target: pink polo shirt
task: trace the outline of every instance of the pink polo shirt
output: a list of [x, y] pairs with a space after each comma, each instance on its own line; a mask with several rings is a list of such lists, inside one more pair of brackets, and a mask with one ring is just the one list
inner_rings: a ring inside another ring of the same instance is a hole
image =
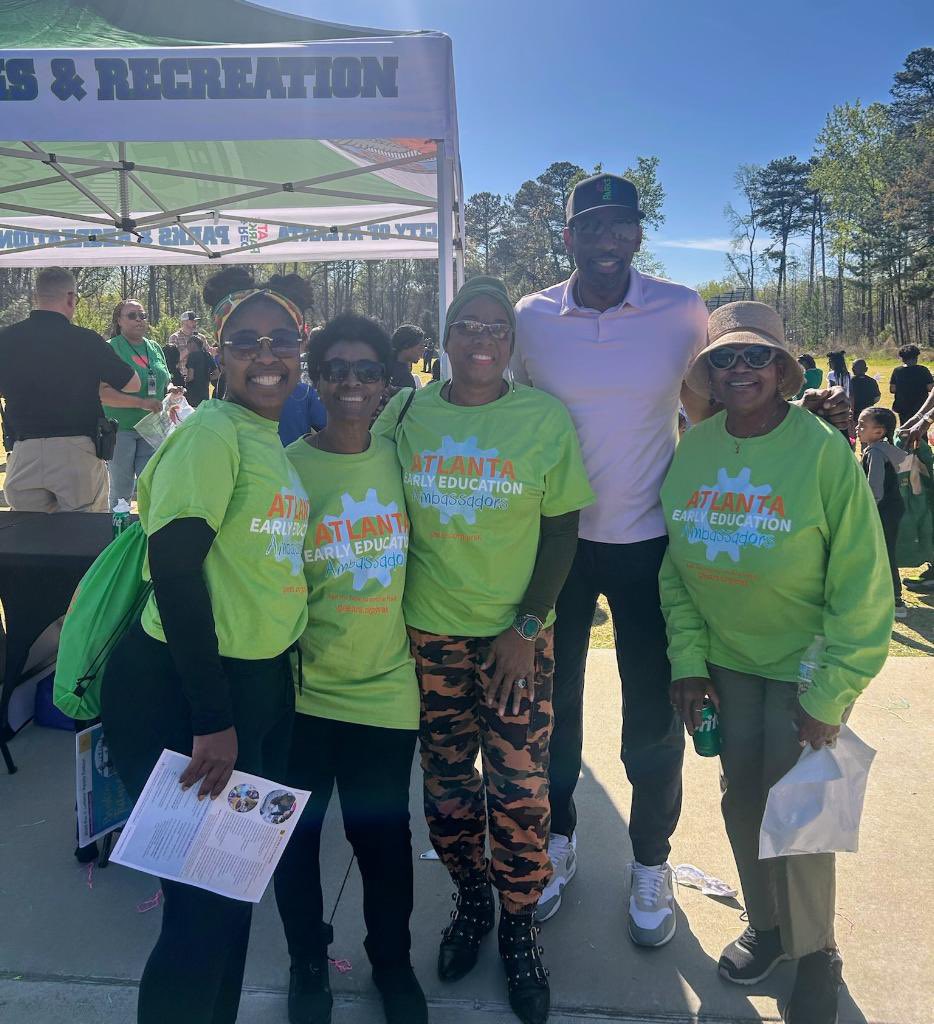
[[682, 381], [694, 355], [706, 345], [707, 309], [695, 290], [633, 271], [623, 303], [604, 312], [577, 306], [572, 292], [576, 274], [567, 281], [522, 298], [516, 306], [517, 328], [513, 371], [518, 379], [553, 394], [567, 406], [578, 432], [585, 464], [597, 502], [581, 512], [580, 537], [602, 543], [631, 543], [662, 536], [666, 531], [658, 492], [674, 453], [677, 437], [677, 419]]

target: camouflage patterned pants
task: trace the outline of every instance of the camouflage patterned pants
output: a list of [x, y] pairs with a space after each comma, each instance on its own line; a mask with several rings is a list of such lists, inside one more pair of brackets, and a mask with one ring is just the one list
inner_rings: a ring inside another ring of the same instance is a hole
[[[421, 691], [421, 759], [424, 777], [424, 807], [432, 844], [455, 881], [476, 873], [489, 874], [505, 908], [514, 913], [535, 905], [552, 873], [547, 848], [550, 819], [548, 792], [549, 741], [553, 725], [552, 686], [554, 667], [552, 629], [545, 630], [536, 642], [536, 672], [534, 685], [522, 700], [518, 715], [500, 713], [482, 702], [487, 675], [480, 668], [486, 657], [488, 639], [444, 636], [409, 629], [410, 639]], [[488, 868], [485, 851], [488, 818], [491, 861]], [[482, 755], [483, 779], [475, 766], [478, 751]]]

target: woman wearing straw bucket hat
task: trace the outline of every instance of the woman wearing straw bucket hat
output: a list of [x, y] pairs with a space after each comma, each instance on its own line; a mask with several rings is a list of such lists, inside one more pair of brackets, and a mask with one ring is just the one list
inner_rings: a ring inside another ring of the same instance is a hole
[[[788, 401], [801, 387], [803, 372], [787, 349], [780, 315], [764, 303], [738, 302], [723, 306], [709, 316], [708, 344], [695, 359], [686, 378], [689, 387], [724, 408], [685, 434], [660, 492], [670, 541], [659, 579], [672, 668], [671, 700], [691, 735], [699, 725], [706, 698], [720, 711], [723, 816], [739, 873], [748, 919], [746, 931], [724, 949], [717, 969], [726, 980], [747, 986], [761, 981], [783, 959], [798, 959], [796, 983], [783, 1012], [786, 1024], [835, 1024], [843, 964], [834, 939], [834, 858], [832, 853], [758, 860], [758, 835], [769, 788], [795, 764], [806, 742], [817, 748], [833, 741], [853, 701], [884, 664], [893, 618], [893, 599], [879, 519], [866, 481], [839, 430]], [[799, 667], [819, 650], [810, 685], [799, 694]]]

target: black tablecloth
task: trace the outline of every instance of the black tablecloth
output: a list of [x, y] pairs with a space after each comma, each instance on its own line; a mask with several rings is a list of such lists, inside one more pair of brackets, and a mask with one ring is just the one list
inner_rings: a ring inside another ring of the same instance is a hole
[[30, 647], [47, 627], [66, 611], [77, 584], [99, 554], [112, 538], [111, 514], [77, 512], [49, 514], [29, 512], [0, 511], [0, 595], [6, 626], [6, 650], [0, 694], [0, 740], [10, 739], [7, 711], [10, 695], [20, 683]]

